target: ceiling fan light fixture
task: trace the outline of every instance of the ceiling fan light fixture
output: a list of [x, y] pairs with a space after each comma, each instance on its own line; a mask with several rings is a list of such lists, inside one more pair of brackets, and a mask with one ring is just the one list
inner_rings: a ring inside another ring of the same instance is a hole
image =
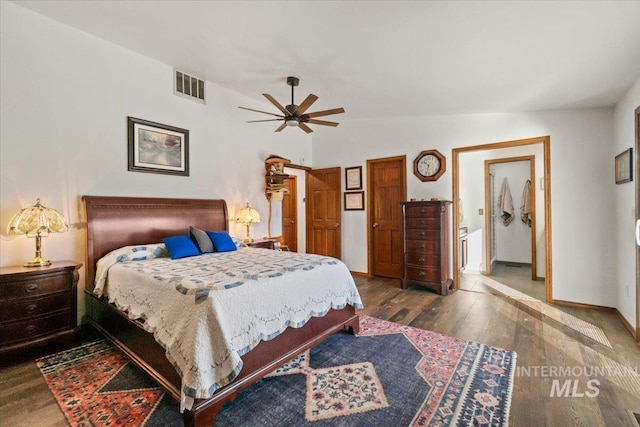
[[290, 117], [292, 118], [287, 118], [286, 121], [285, 120], [287, 126], [292, 127], [298, 127], [299, 125], [299, 119], [295, 117]]

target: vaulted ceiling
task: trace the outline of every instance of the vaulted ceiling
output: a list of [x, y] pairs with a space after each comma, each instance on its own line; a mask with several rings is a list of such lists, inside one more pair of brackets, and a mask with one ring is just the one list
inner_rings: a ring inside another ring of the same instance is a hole
[[640, 1], [239, 1], [44, 1], [15, 1], [26, 8], [263, 102], [264, 91], [287, 103], [291, 94], [285, 78], [290, 75], [301, 78], [296, 92], [297, 104], [310, 92], [319, 96], [314, 110], [343, 106], [347, 112], [340, 119], [459, 114], [613, 106], [640, 76]]

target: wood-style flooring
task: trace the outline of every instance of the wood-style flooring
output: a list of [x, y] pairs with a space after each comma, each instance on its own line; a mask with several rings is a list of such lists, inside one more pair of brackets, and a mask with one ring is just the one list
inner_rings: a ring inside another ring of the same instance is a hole
[[[459, 290], [443, 297], [424, 289], [416, 288], [401, 290], [399, 280], [355, 277], [365, 306], [360, 313], [514, 351], [518, 353], [510, 422], [510, 426], [638, 426], [631, 412], [640, 413], [640, 343], [634, 341], [614, 313], [606, 311], [542, 305], [489, 293]], [[25, 427], [67, 426], [66, 421], [33, 361], [34, 355], [22, 362], [0, 368], [0, 426]], [[560, 386], [565, 386], [565, 381], [571, 381], [571, 389], [562, 389], [562, 397], [551, 396], [554, 380]], [[558, 376], [561, 369], [569, 369], [580, 376]], [[610, 373], [596, 376], [598, 368]], [[589, 389], [586, 383], [596, 379], [598, 386], [593, 381]], [[593, 333], [592, 329], [600, 331], [603, 337]], [[558, 371], [555, 376], [551, 375], [552, 368]]]

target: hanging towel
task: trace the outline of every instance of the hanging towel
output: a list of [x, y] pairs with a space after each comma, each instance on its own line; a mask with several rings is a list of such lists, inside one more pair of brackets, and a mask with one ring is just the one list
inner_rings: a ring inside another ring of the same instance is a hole
[[512, 198], [509, 187], [508, 182], [506, 177], [503, 179], [500, 196], [498, 202], [500, 211], [500, 215], [504, 225], [507, 226], [510, 224], [514, 217], [514, 210]]
[[524, 187], [522, 195], [522, 199], [520, 209], [520, 217], [522, 222], [531, 228], [531, 184], [530, 180], [527, 180]]

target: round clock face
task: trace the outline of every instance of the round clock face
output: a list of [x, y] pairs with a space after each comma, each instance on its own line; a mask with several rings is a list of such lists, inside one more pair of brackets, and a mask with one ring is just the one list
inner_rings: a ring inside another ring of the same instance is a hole
[[433, 154], [429, 154], [422, 157], [418, 162], [418, 172], [422, 175], [426, 177], [430, 177], [435, 175], [440, 169], [440, 159]]
[[414, 159], [414, 173], [418, 179], [424, 182], [438, 180], [443, 175], [446, 170], [446, 157], [436, 150], [424, 150]]

